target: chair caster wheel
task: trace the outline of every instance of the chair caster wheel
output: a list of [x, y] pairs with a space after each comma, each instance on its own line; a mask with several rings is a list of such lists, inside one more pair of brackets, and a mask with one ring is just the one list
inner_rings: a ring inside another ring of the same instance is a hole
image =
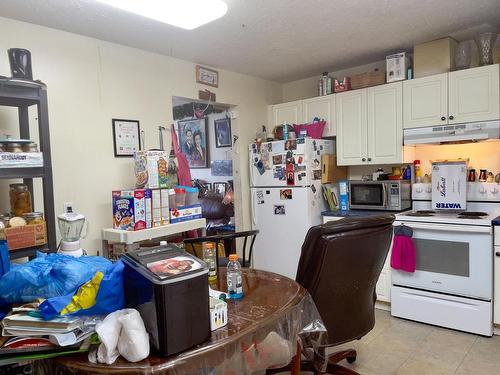
[[356, 360], [356, 356], [350, 356], [352, 357], [348, 357], [346, 358], [347, 362], [351, 364], [355, 362]]

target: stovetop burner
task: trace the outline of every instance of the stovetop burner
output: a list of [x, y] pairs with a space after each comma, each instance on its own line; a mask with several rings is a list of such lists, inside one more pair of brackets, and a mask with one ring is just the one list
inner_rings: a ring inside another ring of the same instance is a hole
[[428, 217], [435, 216], [433, 215], [437, 212], [430, 210], [417, 210], [419, 211], [415, 211], [407, 213], [406, 216], [423, 217]]
[[469, 218], [470, 217], [477, 217], [488, 216], [488, 213], [484, 212], [480, 212], [466, 211], [467, 212], [463, 212], [459, 213], [459, 217]]

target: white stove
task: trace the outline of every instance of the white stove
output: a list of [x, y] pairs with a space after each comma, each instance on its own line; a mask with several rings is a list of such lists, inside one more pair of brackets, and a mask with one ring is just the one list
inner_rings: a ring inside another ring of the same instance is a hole
[[412, 273], [392, 269], [391, 315], [483, 335], [491, 336], [493, 332], [493, 233], [492, 220], [500, 215], [500, 197], [498, 184], [484, 183], [467, 183], [467, 199], [465, 211], [442, 211], [432, 210], [430, 187], [426, 184], [413, 184], [413, 210], [396, 214], [395, 226], [404, 225], [413, 229], [412, 240], [416, 250], [416, 270]]

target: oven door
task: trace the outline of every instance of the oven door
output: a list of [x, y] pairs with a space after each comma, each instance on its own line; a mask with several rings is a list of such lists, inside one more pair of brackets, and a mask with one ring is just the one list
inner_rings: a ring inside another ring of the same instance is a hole
[[387, 209], [387, 188], [385, 183], [377, 182], [349, 182], [349, 200], [350, 208], [359, 209], [378, 209], [383, 210]]
[[[413, 229], [413, 241], [416, 251], [416, 271], [412, 273], [392, 269], [392, 275], [393, 285], [409, 287], [487, 300], [492, 300], [492, 227], [405, 222], [403, 223]], [[396, 221], [393, 225], [400, 225], [401, 221]]]

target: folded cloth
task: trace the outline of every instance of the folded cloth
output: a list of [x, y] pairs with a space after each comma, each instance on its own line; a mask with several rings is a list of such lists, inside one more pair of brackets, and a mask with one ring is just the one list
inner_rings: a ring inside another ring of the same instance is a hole
[[394, 236], [391, 257], [391, 267], [397, 270], [400, 270], [408, 272], [414, 272], [416, 268], [416, 251], [412, 239], [413, 232], [411, 228], [403, 225], [394, 228]]

